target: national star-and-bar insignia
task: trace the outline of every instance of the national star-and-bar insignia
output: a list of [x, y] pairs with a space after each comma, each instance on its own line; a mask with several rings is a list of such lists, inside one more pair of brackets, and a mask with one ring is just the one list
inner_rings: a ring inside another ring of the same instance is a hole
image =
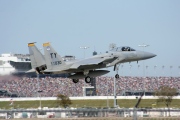
[[48, 52], [50, 49], [50, 47], [48, 45], [47, 48]]

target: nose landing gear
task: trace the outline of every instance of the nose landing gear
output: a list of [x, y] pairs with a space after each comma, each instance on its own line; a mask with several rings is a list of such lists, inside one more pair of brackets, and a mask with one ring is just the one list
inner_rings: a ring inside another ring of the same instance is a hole
[[119, 74], [116, 74], [115, 77], [116, 79], [119, 78]]
[[117, 74], [115, 76], [116, 79], [119, 78], [119, 74], [118, 73], [120, 64], [115, 64], [114, 69], [115, 72], [116, 70]]

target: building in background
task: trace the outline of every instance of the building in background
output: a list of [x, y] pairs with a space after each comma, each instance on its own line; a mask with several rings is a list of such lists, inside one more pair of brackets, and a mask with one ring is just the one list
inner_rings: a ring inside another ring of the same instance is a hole
[[29, 59], [29, 54], [20, 54], [4, 53], [6, 54], [1, 54], [0, 57], [0, 75], [5, 75], [14, 73], [23, 72], [27, 71], [27, 70], [31, 69], [30, 58]]
[[[29, 74], [25, 73], [25, 72], [31, 69], [32, 69], [31, 64], [30, 55], [28, 54], [16, 54], [8, 53], [4, 53], [0, 55], [0, 75], [6, 75], [10, 74], [17, 75], [25, 75], [36, 76], [36, 75], [35, 71], [34, 73], [27, 73]], [[68, 55], [61, 58], [65, 61], [68, 61], [75, 60], [75, 56], [72, 56]], [[52, 75], [55, 76], [57, 75]], [[63, 76], [65, 75], [60, 75]], [[59, 78], [59, 75], [58, 76]]]

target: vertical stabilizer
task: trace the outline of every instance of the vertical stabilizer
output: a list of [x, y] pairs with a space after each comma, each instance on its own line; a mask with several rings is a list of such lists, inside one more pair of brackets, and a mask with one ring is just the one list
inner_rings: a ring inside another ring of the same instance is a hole
[[51, 70], [60, 68], [65, 65], [65, 63], [63, 59], [61, 57], [52, 47], [49, 42], [48, 43], [44, 43], [43, 45], [45, 57], [46, 65], [47, 65], [47, 69]]
[[33, 68], [39, 72], [40, 72], [39, 69], [43, 67], [42, 71], [43, 70], [46, 69], [42, 66], [45, 66], [45, 59], [43, 55], [38, 49], [35, 45], [35, 43], [28, 43], [29, 50], [31, 62], [32, 69]]

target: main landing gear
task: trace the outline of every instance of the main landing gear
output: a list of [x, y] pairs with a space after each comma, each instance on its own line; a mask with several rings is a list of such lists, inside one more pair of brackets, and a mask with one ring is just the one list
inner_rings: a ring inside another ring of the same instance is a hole
[[85, 81], [86, 83], [90, 83], [91, 81], [91, 79], [89, 75], [88, 77], [89, 71], [90, 70], [84, 70], [84, 73], [83, 73], [86, 77], [85, 76]]
[[[89, 70], [85, 70], [81, 73], [77, 73], [76, 75], [78, 75], [75, 77], [79, 78], [77, 77], [81, 78], [85, 76], [85, 82], [87, 83], [91, 83], [91, 78], [92, 77], [88, 76], [89, 72]], [[71, 80], [75, 83], [78, 83], [79, 81], [79, 79], [73, 79]]]
[[[92, 82], [91, 81], [91, 77], [87, 76], [85, 78], [85, 82], [88, 83]], [[71, 80], [75, 83], [78, 83], [79, 81], [79, 79], [73, 79]]]
[[[90, 70], [84, 70], [82, 77], [83, 76], [87, 76], [85, 78], [85, 82], [88, 83], [92, 82], [91, 81], [91, 77], [89, 75], [88, 77], [89, 71]], [[75, 83], [78, 83], [79, 81], [79, 79], [73, 79], [74, 84]]]
[[85, 77], [85, 82], [88, 83], [92, 82], [91, 81], [91, 78], [88, 76]]
[[118, 73], [120, 64], [116, 64], [114, 67], [114, 71], [118, 72], [117, 73], [115, 76], [116, 79], [119, 78], [119, 74]]
[[75, 83], [78, 83], [79, 81], [79, 79], [73, 79], [71, 80]]

